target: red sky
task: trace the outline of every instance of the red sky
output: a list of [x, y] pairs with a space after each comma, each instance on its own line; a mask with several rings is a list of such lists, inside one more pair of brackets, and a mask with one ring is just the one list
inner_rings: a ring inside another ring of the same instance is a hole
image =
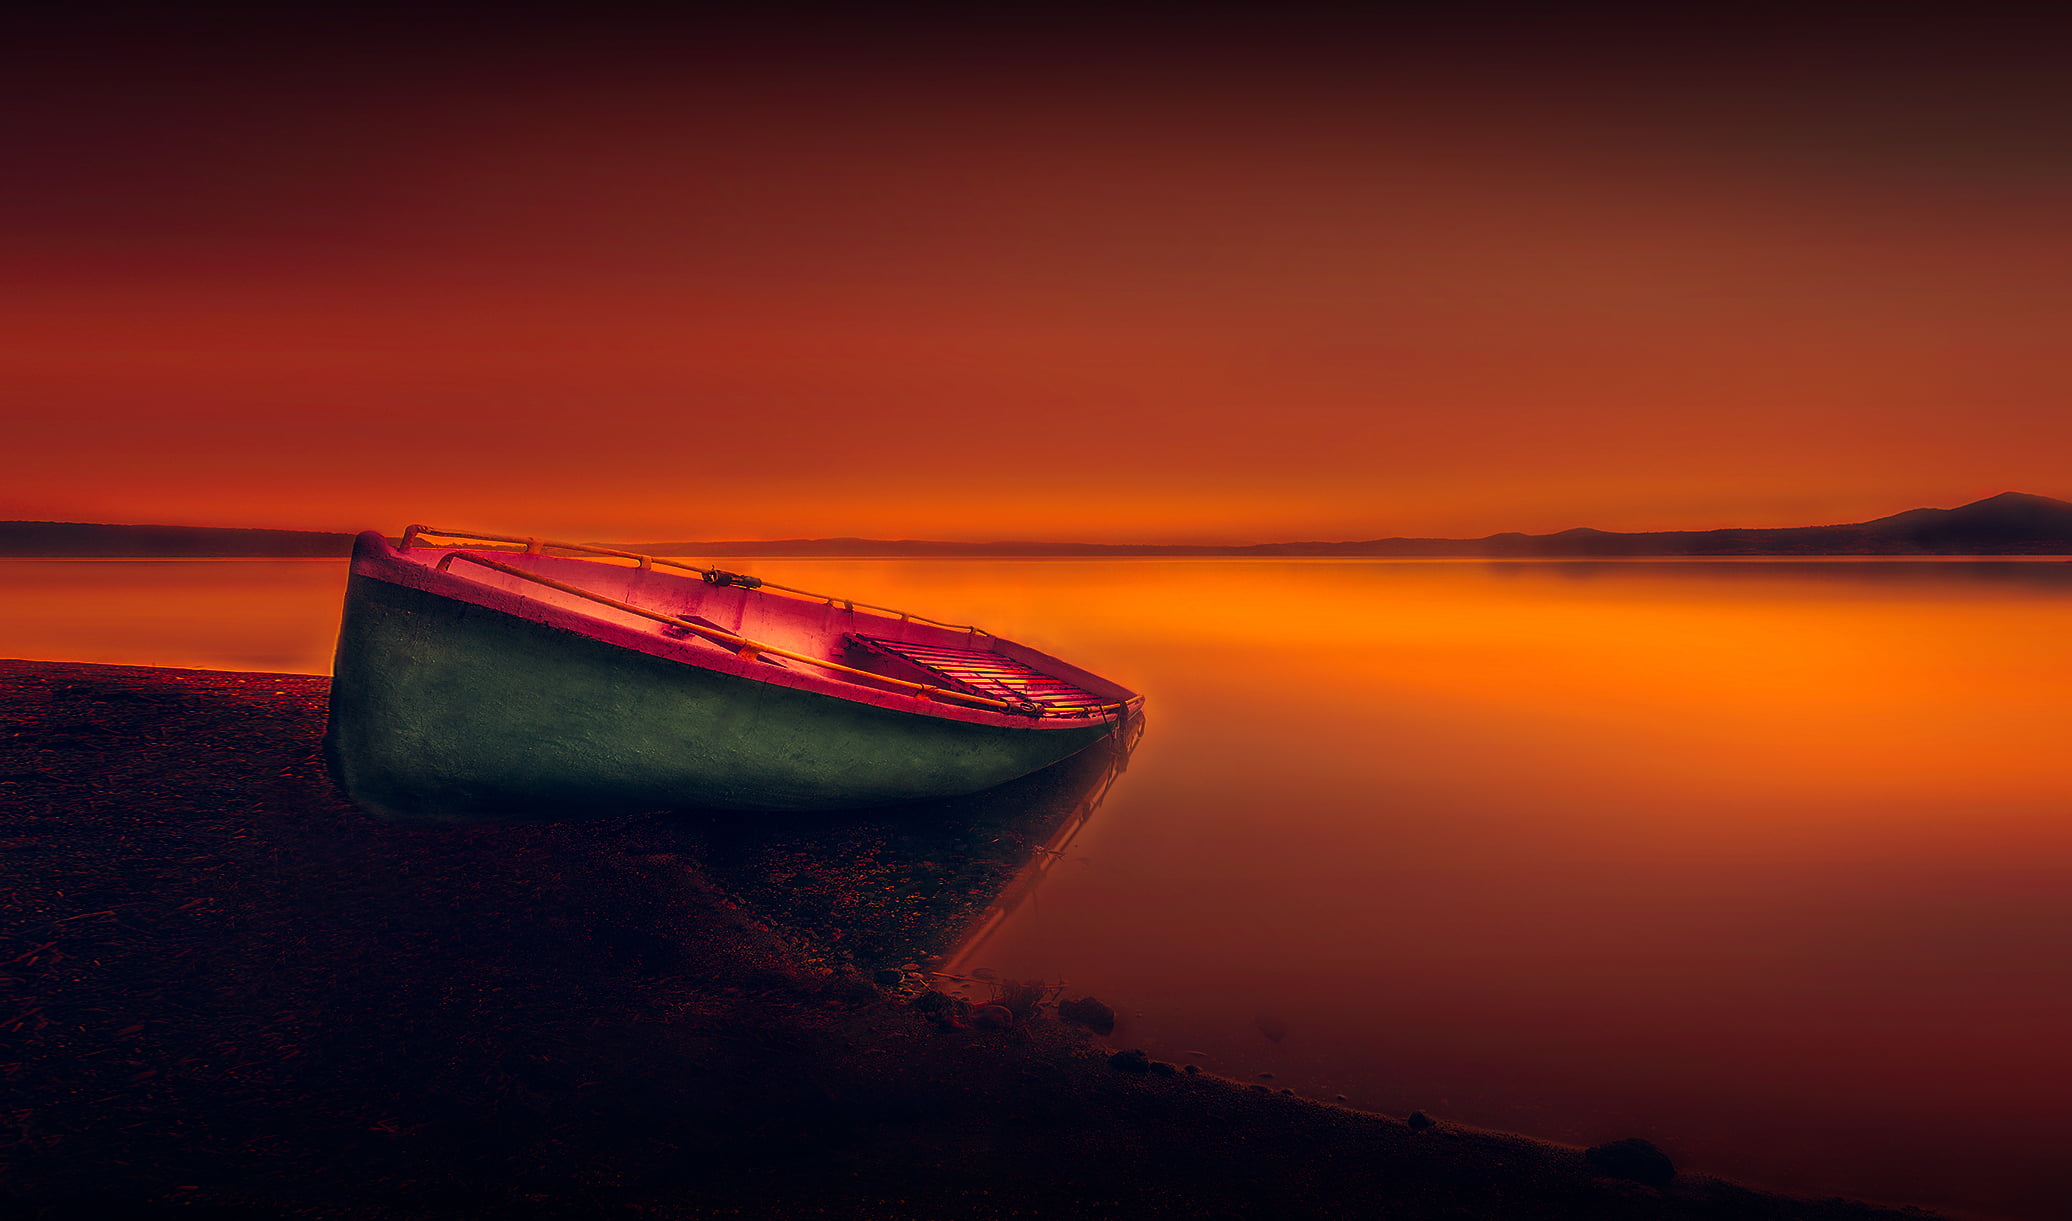
[[597, 18], [241, 21], [52, 19], [8, 30], [0, 125], [8, 160], [0, 216], [0, 399], [8, 464], [0, 517], [392, 529], [406, 522], [611, 538], [859, 536], [1214, 541], [1822, 523], [2018, 490], [2072, 496], [2072, 363], [2066, 362], [2072, 106], [2054, 28], [1904, 19], [1871, 5], [1854, 17], [1714, 21], [1481, 10], [1475, 20], [1099, 23], [1064, 17], [865, 26], [794, 11], [788, 29]]

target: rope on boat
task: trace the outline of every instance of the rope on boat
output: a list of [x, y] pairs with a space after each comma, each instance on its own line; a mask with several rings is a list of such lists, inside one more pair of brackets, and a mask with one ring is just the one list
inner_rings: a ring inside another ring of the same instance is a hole
[[766, 589], [824, 602], [832, 607], [838, 600], [848, 613], [860, 608], [899, 616], [903, 619], [966, 632], [971, 635], [992, 637], [991, 633], [972, 625], [950, 623], [891, 608], [798, 589], [736, 574], [625, 550], [595, 545], [544, 540], [536, 537], [450, 531], [413, 523], [407, 527], [400, 541], [400, 549], [409, 550], [421, 535], [475, 542], [492, 542], [520, 544], [524, 554], [544, 554], [545, 547], [636, 560], [641, 571], [651, 570], [655, 565], [695, 572], [708, 582], [718, 586], [737, 585], [747, 589]]
[[[453, 549], [441, 557], [436, 566], [439, 571], [447, 571], [456, 560], [463, 560], [675, 627], [735, 651], [737, 657], [752, 660], [765, 653], [845, 674], [859, 676], [900, 690], [922, 700], [954, 700], [1000, 711], [1039, 716], [1013, 703], [876, 674], [850, 666], [760, 642], [732, 633], [629, 603], [512, 565]], [[1125, 708], [1119, 703], [1096, 709], [1104, 715], [1111, 709]]]

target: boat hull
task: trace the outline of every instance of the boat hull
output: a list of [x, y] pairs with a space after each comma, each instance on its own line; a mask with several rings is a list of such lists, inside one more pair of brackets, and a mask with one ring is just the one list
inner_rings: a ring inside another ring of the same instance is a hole
[[355, 572], [349, 581], [332, 689], [326, 751], [334, 776], [357, 804], [379, 817], [408, 821], [562, 817], [665, 808], [816, 810], [862, 807], [978, 792], [1061, 760], [1113, 731], [1103, 724], [1020, 728], [929, 716], [676, 662], [505, 612]]

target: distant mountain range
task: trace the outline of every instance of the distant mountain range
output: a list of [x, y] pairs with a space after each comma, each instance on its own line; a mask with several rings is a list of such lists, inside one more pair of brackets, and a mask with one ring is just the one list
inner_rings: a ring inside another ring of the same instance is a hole
[[[1287, 542], [1244, 546], [1027, 542], [974, 543], [846, 538], [749, 541], [673, 541], [610, 544], [651, 554], [696, 556], [943, 557], [1082, 556], [1254, 556], [1565, 558], [1872, 555], [2072, 555], [2072, 503], [2011, 491], [1953, 509], [1921, 508], [1861, 523], [1786, 528], [1624, 533], [1578, 528], [1552, 534], [1501, 533], [1477, 539], [1392, 538], [1343, 542]], [[339, 557], [350, 553], [352, 534], [307, 531], [0, 521], [0, 557]]]
[[1667, 556], [2072, 554], [2072, 503], [2012, 491], [1954, 509], [1923, 508], [1855, 524], [1782, 528], [1630, 533], [1578, 528], [1548, 535], [1501, 533], [1477, 539], [1392, 538], [1341, 542], [1305, 541], [1241, 546], [1011, 542], [979, 544], [899, 540], [835, 539], [627, 544], [627, 549], [653, 554], [803, 556], [1279, 556], [1559, 558]]

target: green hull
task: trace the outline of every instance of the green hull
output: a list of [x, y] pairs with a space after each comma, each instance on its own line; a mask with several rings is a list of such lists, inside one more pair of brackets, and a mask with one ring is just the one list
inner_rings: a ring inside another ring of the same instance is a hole
[[497, 611], [356, 574], [350, 578], [332, 688], [326, 748], [333, 774], [357, 805], [380, 817], [410, 821], [565, 816], [666, 808], [801, 810], [851, 808], [978, 792], [1063, 759], [1111, 732], [1103, 726], [1017, 729], [929, 717], [720, 673], [622, 648]]

